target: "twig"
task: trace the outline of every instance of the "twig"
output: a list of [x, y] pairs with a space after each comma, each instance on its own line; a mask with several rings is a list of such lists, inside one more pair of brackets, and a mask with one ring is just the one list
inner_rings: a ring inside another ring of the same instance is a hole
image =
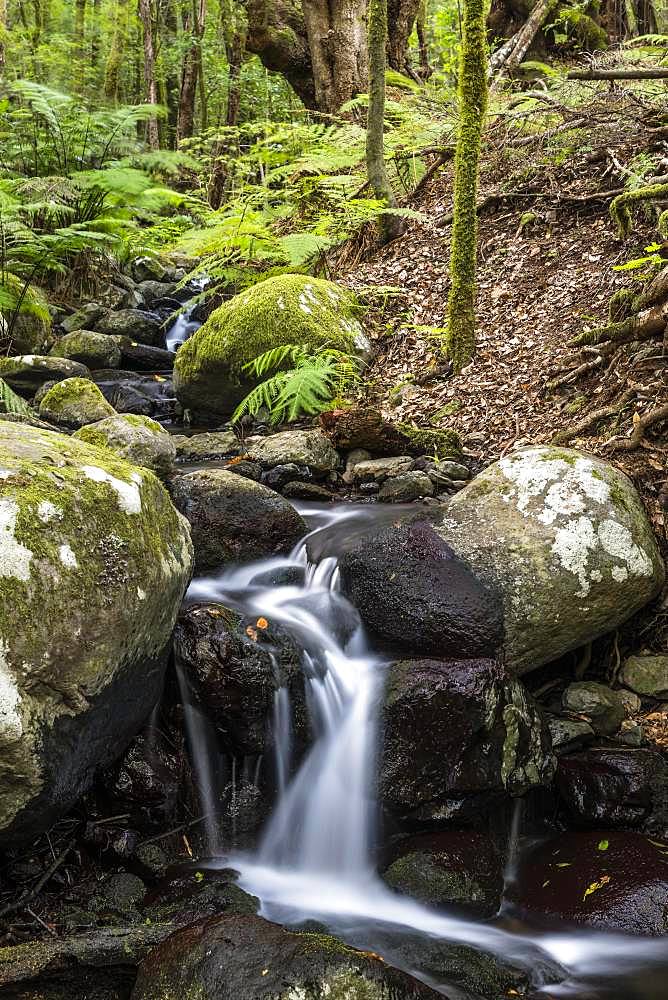
[[76, 843], [76, 838], [72, 837], [62, 852], [56, 858], [31, 889], [26, 891], [19, 899], [7, 905], [0, 910], [0, 919], [10, 913], [26, 908], [27, 904], [37, 897], [44, 886], [61, 866]]
[[639, 447], [644, 437], [646, 429], [652, 425], [663, 420], [668, 420], [668, 404], [664, 404], [653, 409], [643, 417], [638, 416], [634, 421], [633, 429], [630, 437], [623, 438], [615, 437], [606, 442], [604, 446], [613, 451], [620, 450], [634, 450]]
[[141, 842], [138, 846], [143, 846], [154, 843], [173, 835], [188, 829], [206, 820], [208, 813], [193, 820], [183, 824], [173, 829], [145, 840]]

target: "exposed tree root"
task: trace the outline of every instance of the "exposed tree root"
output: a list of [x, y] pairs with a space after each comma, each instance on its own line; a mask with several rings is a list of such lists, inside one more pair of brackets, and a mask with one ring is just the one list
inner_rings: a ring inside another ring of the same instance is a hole
[[636, 389], [628, 389], [621, 397], [611, 404], [593, 411], [581, 420], [557, 433], [552, 439], [552, 444], [563, 444], [580, 435], [590, 430], [602, 420], [621, 413], [636, 394]]
[[624, 239], [632, 230], [632, 219], [630, 206], [638, 202], [668, 197], [668, 183], [656, 183], [647, 186], [624, 192], [613, 199], [610, 208], [610, 215], [617, 228], [620, 237]]
[[620, 321], [608, 323], [604, 326], [586, 331], [574, 338], [569, 343], [573, 346], [578, 346], [600, 344], [609, 341], [620, 343], [636, 340], [640, 341], [650, 339], [662, 334], [668, 321], [668, 304], [661, 304], [644, 309], [636, 315]]
[[634, 415], [633, 428], [630, 437], [614, 437], [604, 444], [612, 451], [624, 450], [629, 451], [634, 450], [640, 446], [645, 436], [645, 431], [652, 425], [668, 419], [668, 403], [656, 407], [643, 416]]

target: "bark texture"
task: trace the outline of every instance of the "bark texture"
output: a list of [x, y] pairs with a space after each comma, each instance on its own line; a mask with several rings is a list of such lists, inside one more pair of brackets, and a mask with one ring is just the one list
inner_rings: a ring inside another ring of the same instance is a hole
[[[154, 105], [158, 104], [158, 98], [155, 71], [155, 58], [152, 15], [151, 4], [150, 0], [139, 0], [139, 13], [142, 24], [144, 59], [144, 75], [146, 98], [146, 103]], [[159, 132], [157, 118], [151, 117], [147, 123], [147, 131], [146, 136], [148, 145], [152, 149], [159, 149]]]

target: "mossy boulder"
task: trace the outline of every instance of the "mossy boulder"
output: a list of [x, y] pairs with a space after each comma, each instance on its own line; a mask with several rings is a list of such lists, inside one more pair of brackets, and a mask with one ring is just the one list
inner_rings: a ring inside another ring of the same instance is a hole
[[665, 570], [653, 532], [634, 485], [620, 470], [595, 456], [571, 449], [541, 446], [522, 449], [491, 465], [452, 499], [439, 532], [489, 589], [500, 595], [504, 608], [506, 662], [517, 674], [531, 670], [616, 628], [655, 596], [663, 585]]
[[368, 349], [368, 344], [357, 316], [358, 306], [352, 294], [332, 282], [303, 275], [289, 274], [267, 279], [238, 295], [214, 311], [201, 328], [178, 349], [174, 370], [176, 394], [182, 405], [193, 412], [204, 415], [229, 415], [253, 385], [242, 367], [264, 352], [288, 344], [303, 345], [312, 350], [325, 347], [351, 352]]
[[[4, 354], [8, 351], [30, 354], [41, 352], [50, 340], [52, 323], [47, 301], [43, 293], [37, 287], [29, 286], [24, 291], [23, 280], [6, 271], [3, 276], [3, 283], [8, 286], [11, 296], [17, 301], [23, 295], [22, 307], [18, 315], [12, 317], [10, 310], [0, 316], [0, 346]], [[12, 327], [10, 336], [9, 329], [10, 324]]]
[[88, 787], [96, 770], [121, 754], [154, 705], [160, 691], [171, 632], [191, 570], [192, 550], [187, 523], [175, 510], [157, 478], [103, 450], [59, 434], [0, 421], [0, 748], [0, 842], [12, 845], [49, 827]]
[[85, 378], [89, 373], [89, 369], [85, 366], [69, 359], [40, 355], [29, 355], [23, 355], [0, 358], [0, 377], [17, 393], [27, 398], [32, 398], [44, 383], [60, 381], [74, 377]]
[[63, 380], [52, 387], [42, 398], [39, 405], [39, 414], [42, 419], [67, 428], [79, 428], [88, 424], [94, 423], [116, 414], [114, 408], [109, 404], [96, 384], [89, 379], [75, 377]]
[[115, 339], [104, 334], [85, 330], [80, 330], [67, 334], [59, 339], [49, 352], [49, 356], [65, 358], [78, 362], [93, 370], [117, 368], [121, 360], [121, 351]]
[[266, 486], [229, 471], [218, 469], [201, 469], [174, 478], [169, 486], [175, 506], [190, 522], [195, 553], [195, 563], [198, 573], [217, 569], [228, 563], [243, 563], [281, 554], [288, 554], [308, 530], [305, 523], [290, 502]]
[[438, 994], [429, 987], [386, 964], [376, 955], [349, 947], [327, 934], [295, 933], [255, 916], [225, 916], [196, 923], [174, 935], [152, 951], [141, 965], [131, 1000], [257, 1000], [379, 1000], [436, 1000]]
[[171, 435], [157, 422], [146, 416], [130, 414], [117, 414], [84, 426], [74, 434], [75, 438], [100, 447], [108, 448], [117, 455], [136, 465], [148, 468], [161, 477], [166, 477], [172, 469], [176, 456], [176, 448]]

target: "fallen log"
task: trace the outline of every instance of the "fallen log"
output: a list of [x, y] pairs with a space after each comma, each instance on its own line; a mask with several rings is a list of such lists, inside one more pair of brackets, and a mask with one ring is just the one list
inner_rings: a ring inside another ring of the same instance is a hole
[[568, 72], [566, 78], [570, 80], [633, 80], [664, 79], [668, 78], [668, 68], [653, 67], [642, 69], [591, 69], [573, 70]]

